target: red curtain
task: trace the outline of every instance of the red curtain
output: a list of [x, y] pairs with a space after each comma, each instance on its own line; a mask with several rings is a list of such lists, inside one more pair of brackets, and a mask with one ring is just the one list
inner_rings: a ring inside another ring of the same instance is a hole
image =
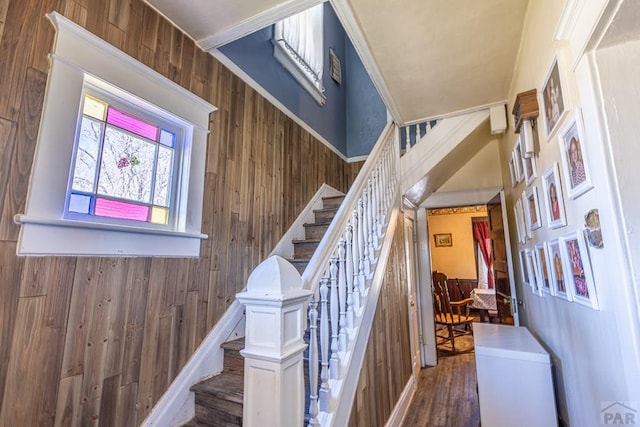
[[491, 238], [490, 240], [489, 224], [486, 220], [482, 222], [474, 222], [473, 225], [474, 236], [482, 253], [482, 256], [487, 266], [488, 272], [487, 277], [487, 281], [489, 289], [494, 289], [494, 281], [492, 269]]

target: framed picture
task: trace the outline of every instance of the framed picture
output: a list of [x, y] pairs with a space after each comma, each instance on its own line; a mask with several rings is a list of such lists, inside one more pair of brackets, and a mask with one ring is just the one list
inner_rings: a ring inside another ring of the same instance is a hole
[[516, 172], [517, 181], [520, 182], [524, 179], [524, 175], [522, 167], [522, 151], [519, 139], [513, 150], [514, 164]]
[[541, 92], [542, 100], [542, 113], [548, 137], [553, 133], [565, 112], [566, 107], [564, 93], [560, 76], [557, 57], [555, 57], [545, 79]]
[[537, 190], [537, 186], [533, 186], [526, 192], [526, 202], [525, 211], [527, 215], [527, 225], [529, 230], [533, 230], [537, 229], [541, 227], [541, 218], [539, 204], [538, 194]]
[[514, 216], [518, 238], [518, 242], [522, 243], [522, 244], [526, 243], [527, 235], [525, 230], [526, 228], [523, 209], [522, 206], [522, 199], [520, 196], [516, 201], [513, 208], [514, 210]]
[[536, 294], [541, 295], [541, 292], [538, 286], [539, 280], [538, 282], [538, 277], [536, 265], [535, 252], [531, 250], [527, 249], [525, 252], [525, 256], [527, 267], [527, 273], [529, 278], [529, 282], [528, 282], [531, 287], [533, 293]]
[[546, 245], [543, 241], [535, 246], [535, 252], [537, 271], [537, 276], [539, 281], [538, 286], [543, 293], [552, 294], [552, 290], [549, 270], [546, 249]]
[[567, 225], [566, 219], [562, 189], [560, 185], [560, 180], [558, 164], [559, 163], [556, 162], [544, 173], [542, 178], [544, 199], [545, 199], [546, 215], [549, 227], [553, 229]]
[[581, 115], [578, 109], [573, 116], [559, 133], [559, 140], [562, 163], [565, 180], [565, 187], [570, 198], [575, 199], [593, 187], [590, 176], [586, 154], [584, 147], [584, 134]]
[[509, 162], [510, 179], [511, 178], [512, 187], [516, 187], [518, 183], [518, 180], [516, 175], [515, 164], [515, 157], [513, 153]]
[[573, 301], [591, 307], [596, 310], [599, 309], [587, 247], [582, 232], [574, 231], [559, 237], [560, 250], [562, 259], [563, 269], [566, 286], [573, 297]]
[[529, 284], [529, 277], [528, 273], [526, 255], [526, 250], [522, 248], [519, 252], [519, 257], [521, 273], [521, 277], [523, 282], [523, 284]]
[[[529, 185], [534, 181], [537, 176], [536, 167], [536, 161], [534, 156], [526, 157], [522, 156], [522, 171], [526, 184]], [[522, 146], [520, 151], [523, 152]], [[522, 138], [521, 141], [522, 144]]]
[[526, 239], [530, 239], [533, 235], [531, 230], [529, 226], [529, 216], [527, 207], [528, 203], [527, 195], [526, 191], [523, 191], [520, 196], [521, 202], [522, 215], [523, 223], [523, 228], [525, 231], [525, 243]]
[[559, 242], [557, 238], [548, 242], [547, 243], [547, 254], [548, 258], [547, 261], [549, 268], [551, 288], [553, 295], [570, 301], [572, 300], [571, 294], [567, 291], [564, 280], [563, 266], [562, 261]]
[[435, 246], [438, 247], [443, 247], [452, 246], [452, 235], [451, 233], [448, 233], [444, 234], [434, 234]]

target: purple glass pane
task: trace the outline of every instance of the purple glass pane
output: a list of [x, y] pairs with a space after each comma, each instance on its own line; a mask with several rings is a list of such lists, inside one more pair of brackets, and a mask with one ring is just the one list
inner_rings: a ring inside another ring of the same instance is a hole
[[88, 214], [90, 209], [91, 201], [91, 196], [73, 193], [70, 195], [68, 211], [77, 213]]
[[96, 198], [95, 215], [107, 217], [141, 221], [148, 221], [149, 207], [111, 200]]
[[175, 134], [165, 129], [161, 129], [159, 141], [160, 143], [169, 147], [174, 147], [175, 139]]
[[154, 126], [136, 118], [110, 107], [108, 110], [107, 119], [107, 123], [114, 125], [131, 132], [155, 141], [158, 134], [158, 127]]

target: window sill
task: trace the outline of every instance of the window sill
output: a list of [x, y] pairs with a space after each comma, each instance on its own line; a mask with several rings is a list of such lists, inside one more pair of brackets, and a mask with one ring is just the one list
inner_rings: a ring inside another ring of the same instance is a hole
[[321, 90], [318, 89], [309, 78], [305, 72], [301, 70], [298, 64], [290, 55], [287, 50], [283, 45], [284, 41], [278, 40], [273, 40], [274, 48], [274, 56], [280, 63], [302, 86], [314, 99], [322, 107], [326, 102], [326, 98]]
[[208, 238], [207, 234], [135, 227], [116, 224], [101, 224], [63, 219], [34, 217], [21, 214], [14, 217], [14, 221], [22, 226], [20, 244], [17, 250], [18, 255], [32, 255], [103, 256], [152, 256], [175, 257], [195, 257], [199, 256], [200, 241]]

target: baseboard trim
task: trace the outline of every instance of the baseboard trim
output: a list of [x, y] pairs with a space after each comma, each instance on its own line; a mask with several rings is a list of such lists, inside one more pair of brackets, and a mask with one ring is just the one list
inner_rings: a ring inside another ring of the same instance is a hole
[[414, 375], [412, 375], [406, 385], [394, 409], [384, 427], [400, 427], [407, 414], [410, 405], [415, 394], [416, 386], [416, 379]]

